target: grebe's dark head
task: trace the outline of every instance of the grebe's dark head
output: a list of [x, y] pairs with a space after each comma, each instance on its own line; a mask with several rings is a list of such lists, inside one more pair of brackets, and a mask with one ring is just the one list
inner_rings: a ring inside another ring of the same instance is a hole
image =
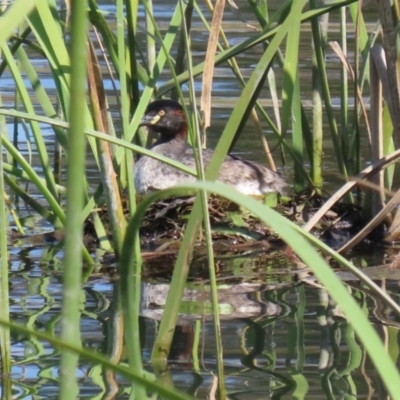
[[173, 100], [163, 100], [157, 100], [149, 104], [146, 110], [146, 112], [140, 123], [140, 126], [146, 126], [156, 132], [160, 133], [161, 135], [169, 138], [178, 137], [186, 139], [187, 133], [187, 127], [185, 115], [181, 106], [179, 103]]

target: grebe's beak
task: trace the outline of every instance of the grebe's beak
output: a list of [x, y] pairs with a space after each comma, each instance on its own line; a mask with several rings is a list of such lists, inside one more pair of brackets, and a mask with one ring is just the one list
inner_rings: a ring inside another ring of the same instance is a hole
[[158, 114], [153, 116], [151, 115], [145, 115], [140, 122], [139, 127], [146, 126], [150, 126], [154, 125], [159, 121], [161, 117]]

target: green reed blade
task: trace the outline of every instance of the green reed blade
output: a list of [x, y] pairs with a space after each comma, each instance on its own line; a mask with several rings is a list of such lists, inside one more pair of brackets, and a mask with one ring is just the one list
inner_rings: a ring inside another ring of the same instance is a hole
[[[346, 181], [348, 181], [347, 169], [344, 161], [339, 134], [333, 110], [329, 86], [328, 81], [324, 50], [323, 49], [323, 38], [317, 18], [313, 18], [311, 22], [315, 53], [322, 86], [323, 95], [327, 117], [330, 128], [331, 135], [334, 146], [336, 158], [338, 165], [339, 171]], [[316, 0], [310, 0], [310, 4], [312, 8], [316, 8]]]
[[[39, 125], [36, 121], [30, 121], [30, 124], [40, 160], [44, 176], [49, 190], [53, 196], [56, 196], [55, 181], [49, 157]], [[18, 67], [13, 58], [9, 50], [8, 46], [2, 46], [2, 52], [12, 74], [22, 102], [26, 111], [31, 114], [34, 114], [34, 108], [29, 94]]]
[[[285, 137], [290, 123], [292, 126], [293, 150], [299, 163], [303, 164], [303, 147], [301, 106], [300, 97], [300, 86], [298, 68], [298, 60], [301, 22], [297, 15], [292, 15], [292, 28], [289, 30], [286, 45], [285, 59], [283, 67], [282, 107], [281, 116], [281, 135]], [[299, 191], [303, 189], [303, 177], [301, 171], [295, 169], [294, 184], [295, 182], [295, 190]]]
[[[213, 244], [208, 204], [208, 197], [206, 191], [200, 191], [201, 209], [207, 252], [207, 257], [209, 269], [211, 290], [211, 297], [213, 313], [214, 331], [216, 342], [216, 354], [219, 398], [223, 399], [226, 398], [226, 392], [224, 375], [223, 352], [222, 339], [219, 312], [218, 298]], [[189, 124], [192, 132], [192, 140], [197, 171], [199, 180], [205, 181], [204, 164], [202, 154], [202, 143], [199, 122], [199, 118], [196, 106], [196, 95], [194, 82], [194, 78], [192, 74], [193, 68], [193, 64], [190, 40], [187, 29], [183, 29], [182, 33], [185, 39], [185, 43], [187, 58], [187, 65], [190, 78], [189, 83], [190, 103], [192, 110], [192, 119], [193, 123]], [[182, 15], [184, 15], [184, 6], [182, 0], [178, 3], [180, 4]], [[183, 26], [189, 26], [183, 18]], [[209, 40], [213, 39], [212, 38], [211, 32]], [[223, 8], [223, 3], [219, 3]], [[215, 14], [212, 15], [214, 20]], [[218, 31], [219, 33], [219, 26], [217, 26]], [[175, 300], [171, 298], [170, 301]]]
[[[296, 155], [296, 159], [301, 163], [304, 164], [303, 153], [303, 127], [304, 127], [300, 92], [300, 87], [299, 72], [297, 69], [297, 73], [294, 79], [294, 84], [291, 110], [292, 114], [292, 127], [293, 147], [293, 151]], [[294, 183], [295, 191], [298, 192], [304, 190], [304, 176], [302, 171], [296, 168], [294, 170]]]
[[39, 0], [34, 0], [27, 2], [24, 0], [16, 0], [13, 4], [8, 7], [5, 13], [1, 15], [1, 20], [0, 41], [2, 45], [7, 42], [14, 33], [16, 28], [19, 26], [32, 11], [35, 7]]
[[[156, 43], [154, 39], [155, 35], [154, 29], [151, 18], [149, 16], [147, 10], [146, 13], [146, 20], [147, 42], [147, 64], [149, 70], [152, 71], [154, 68], [156, 60]], [[148, 7], [149, 11], [153, 14], [153, 5], [152, 0], [147, 0]]]
[[[54, 0], [37, 0], [37, 9], [29, 15], [28, 23], [41, 47], [50, 65], [52, 73], [63, 115], [66, 120], [70, 118], [68, 109], [70, 101], [70, 59], [63, 36], [61, 25], [62, 23], [58, 17], [58, 13], [54, 12], [57, 8]], [[86, 126], [93, 129], [93, 123], [87, 103], [84, 106], [86, 114]], [[95, 141], [89, 137], [89, 143], [97, 163], [98, 163], [98, 156]]]
[[[139, 101], [140, 96], [139, 91], [138, 71], [137, 70], [139, 64], [136, 59], [136, 33], [137, 29], [138, 7], [138, 0], [125, 0], [126, 17], [127, 25], [127, 37], [128, 49], [127, 54], [129, 58], [129, 65], [130, 69], [129, 74], [130, 78], [129, 87], [129, 95], [131, 99], [130, 108], [130, 113], [133, 114]], [[143, 145], [145, 143], [139, 143]], [[121, 69], [121, 63], [120, 66]]]
[[[129, 91], [127, 80], [125, 64], [125, 34], [123, 20], [124, 22], [124, 2], [121, 0], [117, 0], [117, 9], [118, 29], [117, 33], [118, 43], [118, 49], [120, 88], [122, 127], [122, 134], [125, 140], [128, 136], [130, 112], [137, 104], [139, 100], [138, 95], [138, 85], [135, 48], [134, 38], [135, 38], [137, 11], [138, 3], [129, 1], [125, 2], [127, 7], [126, 11], [128, 15], [128, 38], [130, 62], [130, 86]], [[132, 370], [141, 375], [143, 374], [142, 355], [140, 342], [139, 319], [139, 311], [141, 283], [141, 265], [126, 265], [122, 262], [119, 266], [119, 271], [126, 269], [132, 278], [126, 281], [120, 280], [119, 284], [121, 296], [121, 303], [123, 315], [124, 338], [128, 351], [128, 361]], [[136, 209], [136, 204], [133, 171], [133, 159], [132, 152], [125, 148], [124, 161], [121, 165], [125, 165], [127, 180], [130, 212], [132, 216]], [[130, 399], [141, 399], [146, 397], [146, 392], [145, 387], [139, 384], [133, 384], [131, 390]], [[135, 249], [136, 254], [140, 254], [140, 245], [136, 244]], [[129, 98], [133, 99], [130, 106]]]
[[[388, 106], [386, 103], [384, 103], [382, 119], [383, 143], [383, 149], [384, 155], [390, 154], [395, 151], [395, 148], [393, 138], [393, 126]], [[392, 187], [395, 169], [395, 164], [386, 168], [384, 174], [385, 172], [385, 187], [390, 190]]]
[[63, 228], [63, 225], [59, 219], [51, 212], [45, 207], [44, 207], [33, 198], [24, 190], [13, 180], [6, 174], [4, 174], [4, 179], [10, 188], [12, 192], [16, 194], [27, 204], [41, 216], [50, 223], [57, 229]]
[[[119, 254], [125, 230], [126, 221], [123, 210], [119, 187], [113, 165], [110, 146], [107, 142], [98, 140], [97, 145], [99, 160], [100, 172], [106, 199], [115, 254]], [[88, 86], [89, 94], [93, 116], [93, 121], [100, 131], [108, 133], [108, 106], [98, 61], [92, 43], [89, 43], [89, 48], [87, 70], [88, 68]]]
[[291, 19], [292, 23], [292, 26], [287, 35], [285, 58], [283, 68], [282, 104], [281, 119], [282, 122], [281, 133], [284, 137], [292, 121], [292, 105], [296, 78], [298, 78], [298, 60], [300, 36], [300, 32], [301, 22], [297, 15], [292, 15]]
[[29, 176], [30, 180], [34, 183], [45, 199], [46, 199], [54, 213], [60, 220], [65, 225], [65, 215], [61, 207], [50, 191], [48, 189], [44, 181], [37, 174], [33, 168], [25, 159], [21, 154], [10, 142], [7, 137], [3, 137], [3, 145], [6, 150], [11, 154], [14, 160], [18, 163], [25, 173]]
[[[161, 191], [148, 196], [138, 206], [137, 212], [129, 223], [126, 237], [123, 247], [124, 262], [129, 264], [135, 262], [135, 255], [132, 249], [132, 241], [139, 240], [138, 230], [147, 208], [156, 201], [162, 198], [179, 195], [179, 193], [185, 193], [191, 189], [203, 189], [226, 198], [249, 210], [280, 236], [308, 266], [341, 309], [368, 353], [387, 389], [393, 399], [400, 399], [400, 393], [397, 388], [400, 376], [395, 365], [388, 354], [377, 333], [361, 310], [354, 298], [348, 293], [347, 289], [318, 252], [313, 248], [309, 242], [311, 235], [307, 233], [290, 221], [256, 200], [240, 193], [228, 186], [218, 182], [196, 182]], [[322, 248], [326, 246], [313, 237], [312, 241]], [[127, 275], [120, 279], [129, 279]], [[168, 349], [162, 347], [163, 352]], [[171, 294], [172, 285], [168, 296]]]
[[56, 86], [62, 110], [67, 120], [68, 110], [68, 106], [70, 99], [70, 59], [63, 39], [62, 32], [59, 21], [55, 19], [56, 14], [52, 13], [52, 10], [56, 10], [54, 0], [37, 0], [37, 9], [29, 15], [28, 22], [30, 27], [46, 56], [52, 69], [54, 81]]
[[[3, 159], [2, 153], [0, 156], [0, 318], [8, 322], [9, 320], [9, 306], [8, 251], [8, 217], [6, 201], [6, 195], [4, 182]], [[11, 350], [10, 333], [8, 328], [3, 325], [0, 329], [0, 340], [1, 368], [1, 372], [2, 396], [4, 393], [4, 398], [11, 398]], [[3, 124], [0, 134], [0, 145], [1, 153], [3, 148], [2, 144], [3, 136], [7, 133], [3, 131], [5, 127]]]
[[[119, 77], [120, 87], [120, 93], [122, 128], [122, 137], [127, 141], [130, 116], [130, 110], [129, 93], [133, 90], [128, 90], [125, 61], [126, 60], [125, 43], [124, 16], [124, 7], [123, 0], [118, 0], [116, 4], [117, 6], [117, 13], [118, 27], [117, 31], [118, 45]], [[123, 188], [127, 187], [130, 215], [133, 215], [136, 206], [133, 171], [133, 156], [131, 151], [125, 149], [125, 161], [123, 164], [126, 170], [124, 174], [120, 174], [126, 176], [126, 180], [121, 180], [121, 184]], [[137, 88], [138, 84], [137, 76], [130, 80], [131, 84]], [[128, 46], [130, 47], [130, 52], [134, 51], [135, 47]], [[138, 101], [138, 99], [134, 99], [135, 105]]]
[[[312, 133], [311, 137], [312, 137], [311, 143], [309, 143], [310, 148], [307, 153], [311, 154], [310, 160], [311, 162], [311, 174], [314, 186], [319, 193], [322, 189], [323, 181], [322, 165], [323, 161], [323, 119], [324, 115], [321, 76], [318, 66], [316, 56], [316, 44], [314, 43], [312, 55]], [[319, 24], [314, 24], [319, 27]]]
[[[34, 89], [38, 100], [41, 105], [44, 112], [47, 117], [52, 118], [57, 118], [57, 113], [53, 106], [52, 102], [49, 97], [44, 88], [35, 69], [32, 64], [26, 52], [23, 47], [19, 47], [15, 53], [25, 72], [27, 77], [31, 83], [32, 89]], [[58, 142], [65, 150], [67, 145], [67, 137], [65, 131], [59, 127], [53, 125], [52, 127], [56, 136]]]
[[[348, 167], [349, 153], [349, 127], [348, 125], [349, 121], [348, 114], [349, 110], [348, 91], [348, 75], [346, 66], [342, 63], [340, 73], [340, 93], [341, 115], [340, 124], [341, 128], [340, 137], [341, 135], [342, 148], [344, 159]], [[340, 11], [340, 41], [342, 50], [344, 55], [347, 56], [347, 36], [346, 13], [346, 8], [343, 7]]]
[[367, 30], [363, 15], [359, 14], [360, 2], [356, 2], [351, 4], [350, 4], [348, 8], [354, 25], [357, 26], [357, 31], [356, 38], [358, 42], [357, 47], [360, 49], [362, 62], [361, 74], [360, 75], [361, 81], [359, 81], [361, 89], [363, 87], [363, 83], [365, 80], [369, 80], [369, 71], [370, 65], [369, 61], [370, 49], [374, 41], [372, 41], [369, 39]]
[[[61, 314], [62, 318], [62, 328], [61, 337], [64, 342], [77, 347], [81, 346], [80, 329], [80, 301], [79, 296], [81, 288], [82, 248], [83, 231], [81, 214], [84, 206], [85, 180], [85, 159], [86, 139], [84, 134], [86, 111], [86, 91], [87, 27], [86, 10], [87, 2], [80, 0], [71, 0], [71, 96], [68, 113], [71, 121], [68, 137], [67, 190], [67, 195], [65, 235], [65, 252], [63, 278], [64, 278], [63, 297]], [[79, 390], [77, 383], [76, 370], [79, 358], [76, 354], [66, 351], [62, 351], [60, 361], [60, 399], [65, 400], [77, 397]]]

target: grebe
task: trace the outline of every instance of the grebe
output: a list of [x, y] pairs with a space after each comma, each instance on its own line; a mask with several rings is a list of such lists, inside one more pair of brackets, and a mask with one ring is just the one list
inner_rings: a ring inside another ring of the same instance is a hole
[[[189, 167], [196, 169], [195, 161], [192, 149], [187, 142], [187, 123], [182, 107], [178, 102], [171, 100], [156, 100], [148, 105], [145, 115], [141, 121], [140, 126], [146, 126], [161, 135], [151, 148], [153, 151], [178, 161]], [[220, 169], [217, 180], [234, 187], [239, 191], [248, 195], [260, 195], [270, 192], [282, 192], [285, 184], [282, 178], [277, 174], [261, 164], [243, 159], [232, 155], [227, 155]], [[135, 166], [134, 176], [136, 192], [141, 195], [157, 190], [165, 189], [182, 183], [196, 181], [195, 177], [182, 172], [171, 166], [147, 156], [141, 156]], [[212, 157], [213, 151], [205, 148], [202, 152], [205, 167]]]

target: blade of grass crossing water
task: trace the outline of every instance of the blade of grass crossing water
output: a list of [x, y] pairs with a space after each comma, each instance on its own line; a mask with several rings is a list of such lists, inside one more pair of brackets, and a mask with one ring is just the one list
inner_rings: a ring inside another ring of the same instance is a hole
[[56, 10], [57, 8], [53, 0], [37, 0], [37, 8], [30, 16], [28, 20], [30, 27], [46, 56], [52, 68], [53, 76], [57, 89], [58, 96], [64, 115], [68, 120], [68, 108], [70, 92], [70, 61], [63, 37], [59, 21], [56, 20], [57, 13], [52, 13], [51, 9]]
[[[285, 135], [292, 121], [292, 106], [295, 83], [298, 75], [298, 59], [301, 21], [298, 15], [292, 13], [287, 18], [290, 22], [292, 26], [288, 33], [287, 37], [285, 59], [283, 69], [282, 105], [281, 117], [282, 125], [281, 130], [282, 130], [281, 134]], [[294, 7], [296, 3], [292, 2], [292, 7]]]
[[[382, 131], [384, 135], [383, 139], [384, 141], [384, 154], [386, 155], [394, 152], [395, 148], [393, 140], [393, 126], [392, 121], [390, 115], [389, 108], [385, 102], [383, 109], [382, 123], [383, 127]], [[395, 169], [395, 164], [385, 169], [385, 187], [391, 190], [392, 186]]]
[[[303, 131], [302, 114], [300, 94], [300, 88], [299, 73], [297, 68], [297, 73], [294, 82], [292, 105], [292, 126], [293, 146], [293, 150], [296, 155], [297, 160], [303, 164]], [[296, 168], [294, 170], [294, 177], [295, 191], [298, 192], [302, 191], [304, 188], [304, 176], [302, 171]]]
[[[301, 21], [298, 15], [291, 13], [292, 28], [289, 30], [287, 39], [285, 60], [283, 68], [282, 108], [281, 117], [281, 135], [285, 136], [288, 128], [292, 123], [293, 149], [299, 162], [303, 165], [303, 153], [302, 148], [303, 144], [301, 116], [300, 87], [298, 69], [298, 59]], [[302, 190], [303, 186], [303, 178], [300, 170], [295, 169], [295, 187], [296, 191]], [[293, 2], [292, 7], [295, 6]]]
[[[267, 49], [264, 53], [254, 70], [236, 105], [211, 159], [206, 170], [206, 179], [212, 181], [216, 179], [220, 167], [243, 120], [253, 106], [256, 99], [256, 95], [264, 81], [266, 71], [277, 49], [284, 39], [291, 26], [292, 21], [286, 19], [278, 30]], [[201, 214], [201, 206], [200, 199], [197, 198], [187, 225], [185, 233], [177, 259], [171, 283], [171, 288], [167, 297], [167, 306], [163, 312], [170, 316], [167, 320], [165, 317], [160, 325], [158, 334], [153, 348], [152, 359], [153, 363], [156, 359], [164, 360], [170, 349], [173, 334], [176, 323], [179, 310], [174, 306], [174, 302], [169, 298], [182, 298], [184, 287], [187, 277], [190, 262], [192, 255], [192, 249], [196, 239], [197, 230], [199, 226]], [[301, 16], [302, 7], [306, 4], [305, 0], [296, 3], [290, 12]]]
[[[325, 61], [325, 56], [323, 48], [323, 38], [317, 18], [313, 18], [311, 22], [314, 45], [318, 71], [319, 71], [322, 86], [322, 90], [325, 104], [325, 108], [330, 128], [332, 140], [334, 145], [335, 153], [338, 165], [339, 171], [347, 182], [348, 180], [347, 168], [344, 162], [338, 130], [333, 110], [327, 74], [327, 69]], [[310, 0], [310, 5], [312, 8], [316, 8], [317, 4], [316, 0]], [[349, 200], [352, 200], [352, 196], [349, 194]]]
[[[51, 101], [42, 84], [40, 79], [27, 54], [23, 47], [19, 47], [15, 53], [25, 72], [31, 84], [32, 89], [34, 89], [38, 100], [41, 105], [43, 110], [48, 118], [57, 118], [57, 113], [53, 106], [52, 101]], [[59, 127], [55, 126], [52, 126], [58, 142], [64, 149], [66, 149], [67, 143], [67, 137], [65, 131]]]
[[[125, 140], [128, 140], [128, 134], [130, 110], [130, 105], [129, 103], [125, 59], [126, 61], [124, 18], [124, 5], [123, 0], [117, 0], [117, 18], [118, 22], [117, 27], [118, 51], [118, 57], [120, 69], [119, 71], [120, 93], [121, 108], [122, 128], [123, 136]], [[125, 174], [127, 178], [126, 180], [126, 184], [122, 183], [122, 187], [128, 186], [127, 187], [130, 215], [132, 216], [135, 211], [136, 203], [135, 196], [133, 170], [133, 156], [131, 151], [125, 149], [125, 161], [124, 163], [126, 170]], [[135, 77], [136, 82], [132, 84], [138, 85], [137, 78]]]
[[[367, 351], [377, 371], [381, 377], [392, 399], [400, 399], [400, 393], [397, 388], [400, 377], [399, 372], [384, 347], [381, 340], [369, 321], [363, 313], [355, 300], [348, 292], [346, 288], [322, 257], [303, 236], [304, 233], [308, 239], [308, 235], [293, 223], [256, 200], [237, 192], [232, 188], [221, 183], [205, 182], [197, 182], [165, 190], [148, 196], [138, 206], [137, 212], [129, 223], [123, 248], [124, 260], [127, 264], [135, 262], [135, 255], [132, 248], [132, 240], [139, 240], [138, 231], [147, 208], [153, 203], [159, 199], [172, 196], [176, 196], [180, 193], [186, 193], [188, 189], [203, 189], [231, 200], [250, 211], [279, 235], [291, 247], [313, 272], [332, 298], [340, 307], [353, 327], [359, 339]], [[120, 279], [129, 279], [125, 276]]]
[[[0, 269], [1, 273], [0, 278], [0, 318], [6, 321], [9, 321], [9, 302], [8, 257], [8, 240], [7, 236], [8, 232], [8, 216], [6, 202], [6, 195], [4, 183], [3, 159], [3, 155], [0, 153]], [[0, 338], [1, 368], [2, 398], [11, 398], [11, 351], [10, 334], [9, 329], [5, 326], [0, 327]], [[0, 134], [0, 148], [2, 153], [2, 138], [4, 134], [3, 130], [5, 127], [3, 124]]]
[[[67, 219], [65, 233], [64, 281], [62, 311], [62, 331], [61, 336], [63, 341], [72, 345], [79, 347], [81, 343], [79, 323], [80, 323], [80, 300], [82, 258], [81, 260], [82, 244], [82, 212], [84, 205], [84, 197], [85, 185], [84, 181], [85, 161], [85, 137], [84, 133], [86, 104], [86, 81], [87, 37], [87, 25], [86, 12], [87, 2], [82, 0], [71, 0], [71, 100], [69, 113], [71, 117], [68, 146], [67, 195], [67, 207], [66, 211]], [[60, 365], [61, 369], [60, 388], [60, 400], [67, 400], [77, 397], [79, 390], [77, 383], [76, 370], [78, 363], [78, 355], [67, 351], [61, 353]]]
[[[210, 279], [214, 327], [214, 331], [216, 340], [216, 353], [218, 377], [218, 390], [220, 399], [226, 399], [226, 394], [223, 361], [223, 351], [219, 311], [214, 255], [209, 212], [208, 207], [208, 194], [204, 191], [200, 191], [203, 224], [205, 233]], [[205, 179], [204, 166], [202, 154], [202, 141], [200, 132], [199, 119], [196, 106], [196, 95], [195, 91], [194, 78], [191, 74], [193, 67], [190, 44], [190, 38], [187, 31], [183, 30], [185, 39], [187, 58], [188, 71], [191, 78], [189, 82], [190, 99], [190, 103], [192, 107], [192, 128], [193, 134], [194, 152], [197, 159], [196, 164], [199, 180], [204, 181]], [[220, 4], [218, 13], [222, 15], [224, 4]], [[211, 100], [204, 97], [204, 103], [202, 93], [202, 106]], [[182, 0], [180, 0], [182, 15], [184, 15], [184, 9]], [[211, 96], [211, 92], [206, 91], [206, 97]], [[218, 23], [218, 31], [216, 34], [218, 37], [219, 27]], [[205, 114], [207, 110], [202, 109]], [[187, 25], [184, 19], [184, 26]], [[209, 40], [213, 40], [211, 35]], [[210, 114], [210, 108], [207, 113]], [[215, 47], [215, 42], [212, 46]], [[216, 42], [217, 40], [214, 36]]]
[[[58, 97], [65, 120], [69, 120], [70, 84], [70, 67], [71, 61], [65, 43], [61, 26], [61, 22], [58, 16], [56, 4], [54, 0], [37, 0], [37, 8], [30, 16], [28, 20], [31, 29], [39, 43], [51, 67], [53, 77], [57, 90]], [[86, 114], [86, 126], [93, 129], [93, 124], [90, 112], [87, 104], [85, 102], [84, 107]], [[96, 147], [96, 142], [91, 138], [89, 138], [89, 143], [97, 163], [98, 163], [98, 157]]]
[[[118, 28], [117, 32], [120, 87], [121, 109], [123, 136], [125, 140], [129, 141], [129, 118], [130, 112], [136, 109], [139, 101], [138, 88], [139, 83], [137, 77], [137, 65], [135, 50], [136, 46], [135, 41], [136, 23], [138, 8], [138, 3], [135, 1], [126, 1], [126, 7], [128, 26], [128, 37], [130, 64], [130, 88], [128, 85], [125, 64], [126, 55], [125, 48], [124, 13], [124, 5], [122, 0], [117, 0], [117, 10]], [[124, 338], [127, 345], [128, 353], [128, 359], [130, 367], [139, 374], [143, 374], [142, 355], [140, 341], [139, 319], [141, 288], [141, 262], [133, 264], [124, 264], [122, 261], [119, 266], [120, 271], [125, 270], [130, 278], [126, 281], [120, 280], [120, 284], [121, 300], [124, 324]], [[136, 203], [134, 186], [133, 167], [133, 156], [131, 151], [125, 148], [125, 156], [123, 161], [121, 167], [126, 169], [125, 173], [127, 178], [128, 193], [130, 212], [131, 217], [136, 209]], [[145, 387], [139, 384], [134, 384], [131, 389], [130, 400], [146, 398], [146, 392]], [[140, 245], [136, 241], [135, 251], [137, 255], [140, 255]], [[129, 103], [128, 93], [130, 94], [132, 103]], [[144, 143], [144, 138], [139, 138], [139, 142]]]
[[[346, 67], [344, 64], [341, 64], [340, 77], [341, 117], [341, 138], [343, 154], [346, 164], [349, 157], [349, 145], [348, 122], [348, 75]], [[344, 6], [340, 11], [340, 42], [343, 53], [347, 58], [347, 37], [346, 14], [346, 9]]]
[[24, 0], [16, 0], [13, 4], [9, 6], [4, 14], [2, 13], [1, 19], [2, 23], [1, 26], [2, 28], [0, 34], [0, 44], [6, 43], [8, 39], [12, 36], [17, 28], [34, 9], [38, 0], [34, 0], [27, 2]]
[[[41, 163], [43, 174], [46, 180], [47, 186], [52, 195], [56, 197], [55, 181], [50, 161], [40, 128], [38, 123], [34, 121], [30, 121], [30, 124], [33, 135]], [[2, 50], [4, 57], [7, 61], [8, 66], [12, 74], [22, 102], [23, 102], [25, 110], [29, 113], [34, 114], [34, 108], [29, 94], [27, 90], [19, 69], [8, 47], [9, 46], [2, 46]]]

